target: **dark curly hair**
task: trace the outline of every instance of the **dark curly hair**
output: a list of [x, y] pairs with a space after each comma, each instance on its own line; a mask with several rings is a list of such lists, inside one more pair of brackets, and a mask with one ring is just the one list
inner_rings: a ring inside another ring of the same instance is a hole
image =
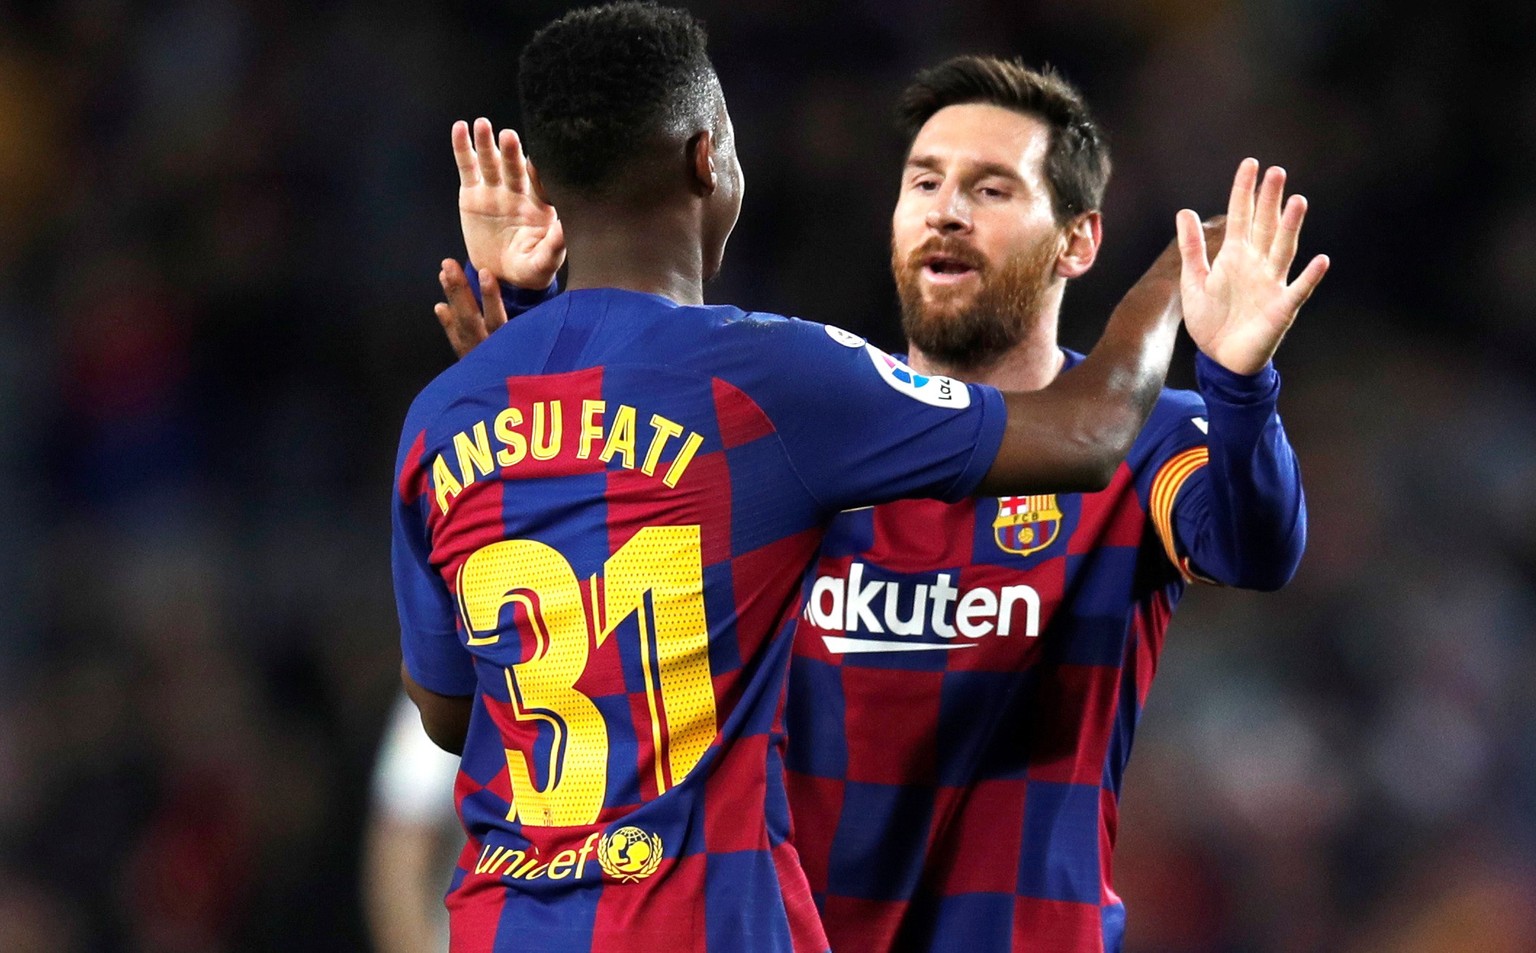
[[1044, 170], [1052, 191], [1053, 209], [1058, 221], [1063, 223], [1076, 214], [1100, 208], [1111, 169], [1108, 142], [1091, 116], [1080, 92], [1051, 67], [1033, 70], [1017, 59], [1008, 60], [989, 56], [958, 56], [917, 74], [902, 94], [898, 107], [898, 123], [910, 142], [933, 115], [947, 106], [972, 103], [991, 104], [1037, 117], [1049, 126], [1052, 134]]
[[687, 124], [712, 124], [719, 84], [706, 52], [707, 37], [702, 23], [686, 11], [645, 2], [623, 2], [573, 10], [539, 30], [521, 53], [518, 78], [524, 139], [543, 179], [590, 197], [611, 197], [638, 183], [631, 182], [640, 155], [668, 133], [688, 132]]

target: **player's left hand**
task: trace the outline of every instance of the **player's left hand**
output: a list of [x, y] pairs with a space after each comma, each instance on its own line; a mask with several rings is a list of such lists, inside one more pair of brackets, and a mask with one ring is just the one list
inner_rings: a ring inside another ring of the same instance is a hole
[[451, 139], [460, 181], [459, 206], [462, 229], [470, 262], [483, 274], [489, 272], [516, 287], [537, 291], [549, 287], [566, 257], [563, 228], [554, 207], [544, 202], [533, 185], [519, 137], [514, 130], [504, 129], [493, 139], [491, 121], [480, 117], [471, 127], [461, 120], [453, 125]]
[[1286, 280], [1296, 253], [1307, 202], [1297, 194], [1282, 203], [1286, 173], [1281, 167], [1270, 167], [1259, 186], [1257, 159], [1246, 159], [1239, 165], [1230, 196], [1223, 243], [1214, 258], [1208, 259], [1199, 217], [1191, 210], [1180, 211], [1177, 222], [1182, 269], [1181, 290], [1185, 327], [1200, 350], [1225, 368], [1239, 374], [1256, 374], [1268, 363], [1299, 312], [1329, 268], [1329, 258], [1321, 254], [1312, 259], [1293, 283]]
[[459, 264], [451, 258], [442, 262], [439, 278], [446, 300], [434, 306], [434, 312], [457, 357], [462, 358], [494, 331], [506, 323], [507, 316], [495, 278], [488, 272], [480, 272], [480, 280], [484, 310], [477, 304], [465, 272]]

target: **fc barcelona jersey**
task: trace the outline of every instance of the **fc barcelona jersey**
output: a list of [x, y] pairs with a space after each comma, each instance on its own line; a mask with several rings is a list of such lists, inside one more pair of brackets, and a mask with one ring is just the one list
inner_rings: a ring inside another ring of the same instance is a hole
[[413, 679], [437, 694], [475, 698], [455, 799], [469, 839], [447, 898], [454, 951], [820, 951], [827, 947], [798, 856], [790, 844], [781, 719], [790, 646], [807, 568], [833, 515], [846, 508], [908, 496], [963, 499], [992, 465], [1006, 416], [996, 390], [916, 374], [853, 335], [816, 324], [722, 307], [685, 307], [652, 295], [605, 289], [572, 291], [521, 315], [429, 385], [408, 412], [397, 463], [393, 558], [404, 660]]
[[[789, 785], [798, 847], [834, 950], [864, 953], [1099, 953], [1120, 950], [1125, 910], [1113, 890], [1110, 866], [1122, 776], [1171, 613], [1196, 568], [1174, 538], [1175, 505], [1209, 458], [1207, 408], [1198, 393], [1167, 390], [1108, 489], [1092, 494], [1025, 495], [947, 503], [911, 499], [842, 514], [824, 542], [795, 642], [787, 716]], [[1265, 378], [1254, 406], [1230, 411], [1263, 450], [1245, 455], [1266, 472], [1256, 480], [1278, 503], [1249, 509], [1276, 512], [1285, 543], [1267, 548], [1297, 558], [1305, 527], [1294, 460], [1273, 411], [1274, 389]]]

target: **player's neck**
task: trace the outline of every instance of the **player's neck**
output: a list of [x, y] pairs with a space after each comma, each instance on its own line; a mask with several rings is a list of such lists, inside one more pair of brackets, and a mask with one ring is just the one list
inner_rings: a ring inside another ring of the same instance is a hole
[[685, 210], [648, 210], [642, 214], [593, 208], [574, 223], [567, 216], [566, 233], [569, 266], [567, 287], [572, 290], [591, 288], [617, 288], [659, 295], [683, 305], [703, 304], [703, 251], [701, 243], [690, 237], [696, 235], [696, 224]]
[[1057, 339], [1059, 298], [1030, 324], [1023, 338], [1011, 348], [991, 360], [972, 366], [960, 366], [932, 359], [914, 346], [909, 347], [908, 359], [914, 370], [926, 374], [939, 374], [970, 382], [984, 384], [1010, 391], [1032, 391], [1041, 389], [1051, 383], [1064, 366], [1065, 358]]

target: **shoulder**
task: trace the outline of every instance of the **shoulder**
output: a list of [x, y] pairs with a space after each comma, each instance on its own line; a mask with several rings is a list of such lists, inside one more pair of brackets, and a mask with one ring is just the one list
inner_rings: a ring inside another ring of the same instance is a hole
[[864, 338], [838, 328], [817, 322], [770, 312], [748, 311], [733, 307], [715, 306], [695, 310], [709, 312], [708, 320], [720, 333], [734, 342], [796, 347], [822, 348], [835, 344], [847, 348], [862, 348], [866, 342]]
[[1160, 394], [1149, 417], [1146, 430], [1153, 430], [1166, 425], [1173, 425], [1183, 422], [1188, 418], [1201, 417], [1206, 413], [1206, 405], [1200, 394], [1191, 390], [1164, 388]]
[[695, 312], [672, 331], [680, 336], [672, 355], [696, 354], [710, 373], [747, 385], [776, 387], [789, 379], [807, 376], [820, 377], [833, 372], [841, 363], [867, 346], [864, 338], [835, 327], [780, 314], [717, 306], [684, 310]]
[[1133, 469], [1142, 472], [1160, 467], [1170, 459], [1191, 448], [1202, 448], [1207, 444], [1208, 424], [1206, 405], [1199, 394], [1190, 390], [1164, 388], [1129, 455], [1129, 461]]

